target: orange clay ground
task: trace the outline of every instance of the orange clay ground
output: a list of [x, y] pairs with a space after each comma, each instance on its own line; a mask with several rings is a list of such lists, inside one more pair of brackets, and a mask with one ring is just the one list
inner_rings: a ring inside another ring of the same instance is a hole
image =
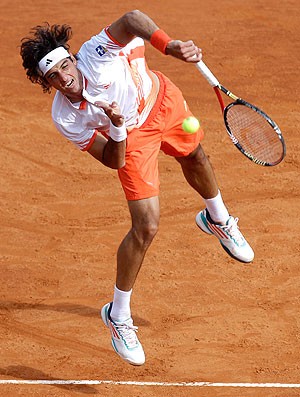
[[[0, 211], [1, 217], [0, 242], [1, 277], [0, 302], [0, 379], [59, 379], [173, 382], [202, 382], [299, 383], [300, 377], [299, 157], [299, 18], [300, 6], [297, 0], [254, 0], [250, 2], [235, 0], [203, 0], [135, 2], [130, 0], [103, 2], [10, 0], [3, 0], [0, 17], [1, 47], [0, 79], [1, 101]], [[161, 70], [181, 88], [194, 114], [200, 119], [206, 135], [203, 145], [213, 164], [224, 199], [231, 213], [240, 218], [239, 226], [255, 250], [256, 257], [252, 265], [244, 265], [229, 258], [215, 238], [205, 235], [195, 226], [194, 217], [203, 204], [185, 181], [175, 160], [160, 154], [161, 204], [160, 231], [147, 255], [133, 293], [132, 313], [148, 358], [144, 366], [136, 368], [124, 363], [111, 349], [108, 332], [99, 318], [99, 308], [111, 299], [115, 276], [116, 251], [119, 243], [130, 226], [127, 206], [115, 171], [106, 168], [87, 154], [83, 154], [56, 132], [50, 116], [52, 98], [26, 79], [19, 54], [20, 39], [28, 34], [30, 28], [42, 22], [71, 24], [75, 33], [70, 46], [74, 53], [85, 40], [125, 12], [137, 8], [144, 10], [172, 37], [184, 40], [193, 39], [203, 50], [204, 60], [226, 87], [265, 110], [281, 127], [287, 143], [287, 156], [283, 163], [273, 169], [256, 166], [239, 153], [227, 137], [215, 94], [194, 67], [162, 55], [147, 44], [148, 61], [151, 68]], [[0, 385], [0, 397], [30, 396], [83, 396], [87, 395], [145, 397], [279, 397], [300, 396], [300, 389], [268, 388], [203, 388], [114, 385]]]

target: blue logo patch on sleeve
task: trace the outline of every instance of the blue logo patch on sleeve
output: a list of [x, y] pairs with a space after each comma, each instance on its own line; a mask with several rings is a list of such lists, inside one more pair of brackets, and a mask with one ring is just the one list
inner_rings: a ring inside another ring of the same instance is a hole
[[97, 49], [95, 49], [97, 53], [101, 56], [103, 56], [107, 51], [103, 46], [99, 45], [99, 46], [95, 48]]

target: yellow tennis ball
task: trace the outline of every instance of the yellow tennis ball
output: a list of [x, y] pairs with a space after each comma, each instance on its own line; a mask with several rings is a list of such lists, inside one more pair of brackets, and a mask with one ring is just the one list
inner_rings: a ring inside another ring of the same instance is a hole
[[195, 133], [200, 128], [200, 124], [198, 119], [192, 116], [185, 118], [182, 124], [182, 128], [185, 132], [190, 133]]

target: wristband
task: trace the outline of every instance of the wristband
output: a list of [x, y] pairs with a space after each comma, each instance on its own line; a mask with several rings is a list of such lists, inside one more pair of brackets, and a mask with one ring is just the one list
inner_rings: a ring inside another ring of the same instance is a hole
[[109, 137], [113, 140], [117, 142], [120, 142], [126, 139], [127, 137], [127, 132], [125, 124], [124, 123], [121, 127], [117, 127], [110, 122]]
[[164, 54], [166, 54], [166, 48], [168, 43], [172, 40], [162, 29], [159, 29], [155, 31], [150, 38], [150, 42], [154, 48], [155, 47], [158, 50]]

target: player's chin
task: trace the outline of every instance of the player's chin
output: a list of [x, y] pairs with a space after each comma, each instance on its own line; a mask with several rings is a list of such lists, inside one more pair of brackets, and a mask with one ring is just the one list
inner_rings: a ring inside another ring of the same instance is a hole
[[79, 85], [74, 82], [70, 86], [66, 86], [62, 87], [62, 90], [61, 90], [63, 94], [68, 96], [69, 95], [75, 95], [81, 92]]

